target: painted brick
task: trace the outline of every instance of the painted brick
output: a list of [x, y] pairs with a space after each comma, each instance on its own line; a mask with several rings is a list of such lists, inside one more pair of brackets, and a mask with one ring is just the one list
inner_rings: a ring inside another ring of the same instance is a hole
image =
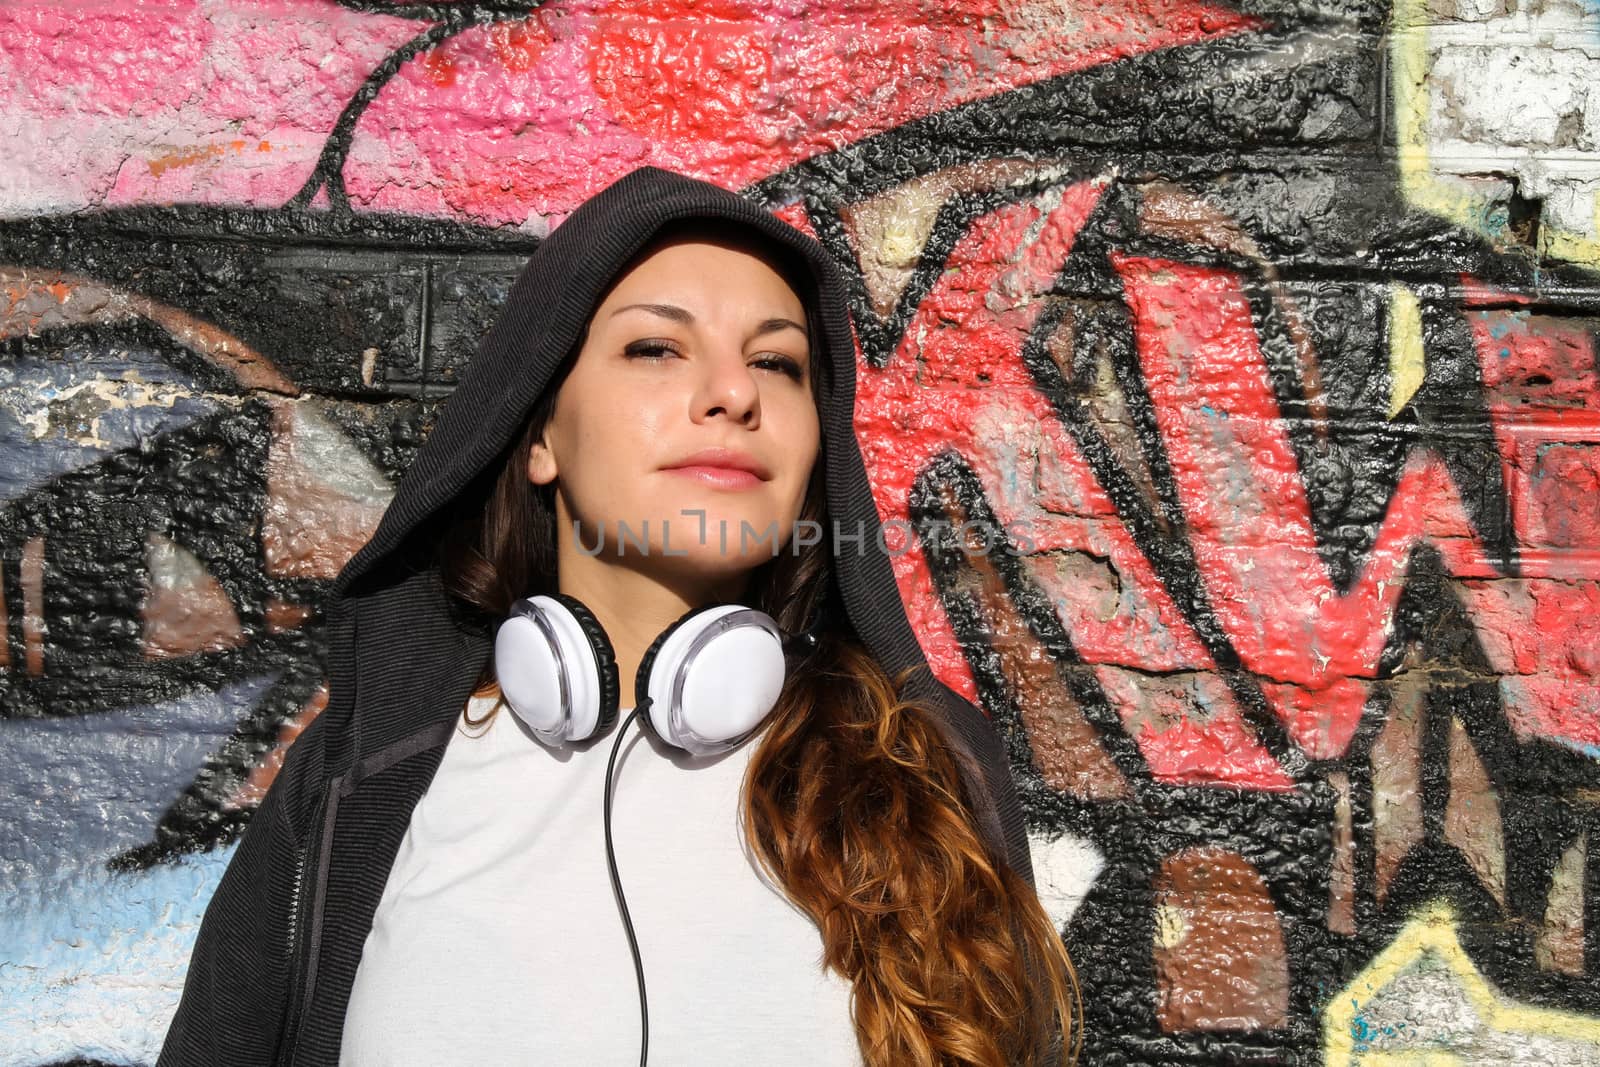
[[[1356, 1062], [1450, 1055], [1464, 1062], [1600, 1063], [1600, 851], [1600, 157], [1600, 9], [1578, 1], [970, 0], [945, 5], [554, 0], [535, 6], [192, 0], [161, 5], [43, 0], [0, 9], [0, 105], [12, 149], [0, 157], [0, 620], [0, 865], [0, 1063], [153, 1062], [205, 901], [290, 743], [324, 706], [322, 604], [330, 578], [371, 527], [500, 306], [522, 258], [586, 196], [643, 161], [727, 184], [817, 235], [859, 283], [858, 428], [881, 511], [916, 532], [893, 567], [935, 671], [989, 712], [1011, 753], [1041, 887], [1085, 984], [1087, 1063]], [[1005, 544], [975, 554], [958, 523], [1004, 530]], [[451, 11], [459, 33], [407, 50]]]

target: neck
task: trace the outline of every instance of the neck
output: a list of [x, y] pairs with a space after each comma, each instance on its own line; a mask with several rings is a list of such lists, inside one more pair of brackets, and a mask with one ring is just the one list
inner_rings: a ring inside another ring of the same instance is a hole
[[587, 555], [563, 545], [558, 554], [558, 589], [588, 606], [612, 642], [618, 672], [620, 708], [635, 706], [634, 684], [639, 664], [649, 646], [660, 633], [690, 609], [717, 602], [737, 600], [743, 591], [745, 575], [719, 581], [696, 575], [664, 575], [645, 572], [630, 564], [637, 561]]

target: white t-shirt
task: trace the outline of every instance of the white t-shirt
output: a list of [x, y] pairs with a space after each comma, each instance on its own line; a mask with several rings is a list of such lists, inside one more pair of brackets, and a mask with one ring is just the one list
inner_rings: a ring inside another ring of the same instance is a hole
[[[348, 1004], [340, 1059], [347, 1067], [458, 1064], [630, 1065], [639, 1062], [640, 1016], [632, 959], [606, 867], [602, 817], [604, 774], [615, 736], [560, 749], [545, 747], [503, 706], [488, 725], [474, 729], [459, 721], [428, 791], [415, 808], [374, 918]], [[635, 722], [623, 742], [615, 770], [613, 830], [617, 864], [643, 960], [649, 1008], [650, 1064], [858, 1066], [862, 1061], [849, 1015], [849, 983], [821, 966], [821, 937], [815, 925], [762, 877], [744, 846], [738, 820], [738, 793], [756, 738], [719, 757], [692, 757], [644, 737]], [[467, 706], [476, 720], [494, 704], [475, 697]]]

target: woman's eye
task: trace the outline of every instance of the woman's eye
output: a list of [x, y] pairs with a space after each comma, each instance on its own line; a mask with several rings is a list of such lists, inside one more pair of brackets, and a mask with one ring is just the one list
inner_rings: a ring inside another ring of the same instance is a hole
[[668, 342], [654, 339], [634, 341], [626, 346], [624, 352], [628, 357], [641, 356], [652, 358], [658, 358], [677, 354], [677, 349]]
[[803, 379], [803, 369], [798, 361], [788, 356], [770, 355], [757, 360], [753, 365], [782, 373], [794, 380], [799, 381]]

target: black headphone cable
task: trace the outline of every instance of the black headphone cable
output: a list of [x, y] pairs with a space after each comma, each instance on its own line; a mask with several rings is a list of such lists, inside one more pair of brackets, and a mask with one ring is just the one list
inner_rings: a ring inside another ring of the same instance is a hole
[[613, 771], [622, 740], [629, 727], [645, 708], [641, 706], [634, 709], [618, 731], [607, 765], [604, 801], [604, 831], [607, 861], [612, 886], [623, 922], [633, 960], [638, 986], [641, 1021], [641, 1036], [640, 1067], [646, 1067], [648, 1047], [648, 1013], [645, 980], [640, 951], [625, 899], [616, 864], [612, 835], [612, 811]]

